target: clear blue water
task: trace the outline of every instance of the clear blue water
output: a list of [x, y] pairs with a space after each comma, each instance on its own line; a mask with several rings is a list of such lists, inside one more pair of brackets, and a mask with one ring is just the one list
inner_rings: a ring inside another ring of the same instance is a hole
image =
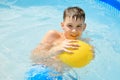
[[86, 13], [86, 18], [87, 28], [83, 35], [83, 37], [88, 37], [92, 39], [91, 44], [93, 44], [95, 48], [95, 58], [90, 64], [85, 67], [78, 69], [73, 69], [78, 75], [80, 79], [81, 80], [120, 80], [120, 75], [119, 77], [120, 71], [120, 35], [119, 37], [120, 31], [120, 11], [119, 11], [112, 7], [104, 3], [97, 0], [66, 0], [14, 0], [0, 0], [0, 80], [24, 80], [24, 75], [26, 71], [30, 66], [31, 65], [29, 57], [31, 52], [36, 46], [48, 30], [55, 29], [61, 31], [60, 24], [62, 20], [62, 16], [63, 12], [64, 9], [70, 6], [78, 6], [84, 9]]

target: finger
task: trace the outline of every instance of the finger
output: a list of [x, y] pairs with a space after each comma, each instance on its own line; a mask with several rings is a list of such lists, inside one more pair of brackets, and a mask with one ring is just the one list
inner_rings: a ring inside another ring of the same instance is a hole
[[78, 47], [80, 47], [80, 45], [75, 43], [68, 43], [65, 45], [69, 46]]
[[68, 40], [69, 44], [70, 43], [78, 42], [80, 40]]
[[79, 47], [74, 46], [76, 47], [72, 46], [67, 46], [63, 47], [66, 49], [70, 49], [75, 50], [79, 48]]
[[63, 50], [68, 53], [73, 53], [73, 52], [65, 48]]
[[90, 51], [93, 51], [94, 53], [94, 48], [95, 47], [91, 46]]

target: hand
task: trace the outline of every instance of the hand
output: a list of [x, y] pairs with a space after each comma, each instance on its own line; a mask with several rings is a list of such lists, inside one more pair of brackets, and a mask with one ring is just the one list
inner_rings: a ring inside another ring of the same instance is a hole
[[93, 47], [92, 45], [90, 51], [92, 51], [93, 55], [93, 60], [95, 57], [94, 45]]
[[[59, 53], [65, 52], [69, 53], [73, 53], [71, 50], [74, 50], [78, 49], [80, 46], [81, 45], [77, 44], [78, 40], [69, 40], [68, 39], [64, 40], [59, 46], [58, 44], [59, 51], [58, 49]], [[72, 49], [70, 50], [68, 49]]]

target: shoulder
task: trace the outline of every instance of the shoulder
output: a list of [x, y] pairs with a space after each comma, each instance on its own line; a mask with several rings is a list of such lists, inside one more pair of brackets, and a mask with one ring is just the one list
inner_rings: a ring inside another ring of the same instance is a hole
[[59, 32], [55, 30], [52, 30], [48, 31], [42, 41], [45, 42], [49, 42], [50, 43], [58, 39], [59, 37], [60, 39], [60, 32]]
[[61, 37], [60, 36], [60, 32], [59, 32], [55, 30], [51, 30], [47, 32], [46, 36], [52, 38], [50, 37], [55, 38]]
[[81, 38], [80, 40], [84, 41], [84, 42], [88, 43], [92, 40], [89, 38]]
[[49, 30], [47, 34], [49, 35], [60, 36], [60, 32], [59, 32], [55, 30], [50, 30], [50, 32]]

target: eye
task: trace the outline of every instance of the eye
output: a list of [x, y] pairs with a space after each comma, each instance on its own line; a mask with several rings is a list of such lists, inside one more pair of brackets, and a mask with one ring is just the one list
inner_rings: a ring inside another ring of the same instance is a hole
[[82, 25], [78, 25], [77, 27], [80, 28], [78, 27], [82, 27]]
[[73, 25], [68, 25], [69, 28], [73, 27], [71, 26]]

